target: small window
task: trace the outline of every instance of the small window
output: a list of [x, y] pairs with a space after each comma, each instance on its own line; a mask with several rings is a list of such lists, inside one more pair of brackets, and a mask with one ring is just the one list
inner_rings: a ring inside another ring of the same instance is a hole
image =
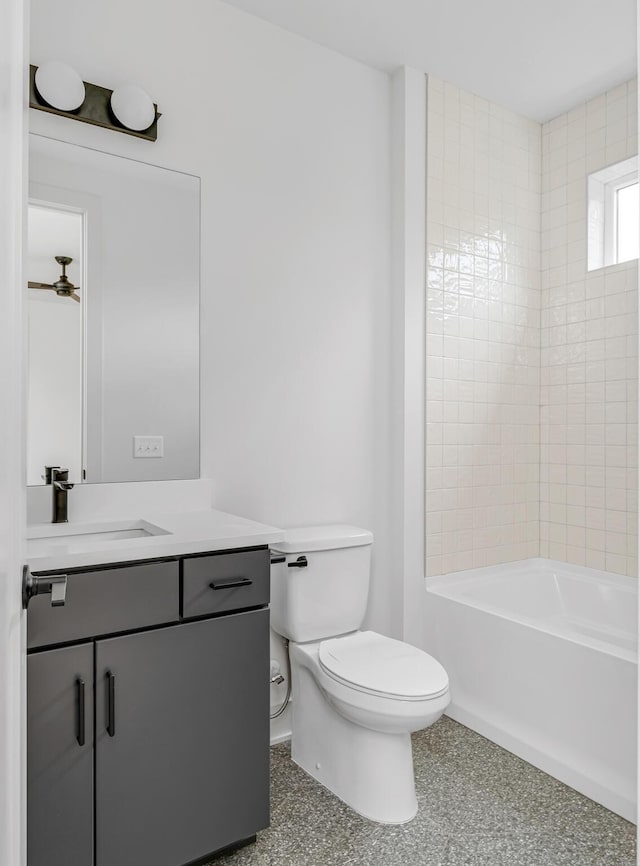
[[637, 179], [618, 188], [615, 193], [616, 205], [615, 227], [616, 239], [616, 262], [623, 262], [638, 258], [640, 241], [639, 202], [639, 184]]
[[640, 246], [640, 204], [637, 156], [588, 175], [588, 271], [632, 260], [639, 258]]

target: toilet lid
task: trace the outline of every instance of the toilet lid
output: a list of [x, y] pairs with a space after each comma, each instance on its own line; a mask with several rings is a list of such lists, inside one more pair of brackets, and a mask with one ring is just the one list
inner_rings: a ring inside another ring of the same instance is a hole
[[328, 675], [345, 683], [366, 691], [412, 700], [437, 697], [448, 690], [448, 677], [442, 665], [426, 653], [405, 643], [368, 631], [363, 631], [350, 635], [323, 641], [319, 649], [319, 658], [321, 666]]

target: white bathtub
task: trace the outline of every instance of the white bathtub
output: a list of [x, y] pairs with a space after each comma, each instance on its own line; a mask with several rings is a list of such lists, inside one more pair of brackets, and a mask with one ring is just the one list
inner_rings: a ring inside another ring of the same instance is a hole
[[539, 559], [535, 559], [427, 579], [427, 635], [425, 648], [440, 660], [450, 675], [452, 701], [447, 714], [627, 819], [636, 822], [637, 614], [637, 579]]

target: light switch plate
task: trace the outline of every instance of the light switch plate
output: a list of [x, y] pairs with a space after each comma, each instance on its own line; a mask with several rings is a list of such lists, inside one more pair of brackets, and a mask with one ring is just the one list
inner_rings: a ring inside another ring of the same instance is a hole
[[150, 436], [134, 435], [134, 458], [162, 458], [164, 455], [164, 441], [163, 436], [158, 435]]

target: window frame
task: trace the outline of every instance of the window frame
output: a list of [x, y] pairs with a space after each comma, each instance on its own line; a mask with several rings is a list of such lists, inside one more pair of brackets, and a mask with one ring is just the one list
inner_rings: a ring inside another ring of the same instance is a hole
[[[587, 225], [588, 231], [587, 270], [591, 271], [600, 268], [623, 263], [618, 259], [618, 192], [622, 189], [639, 183], [638, 157], [634, 156], [588, 175], [588, 189], [587, 193], [588, 203]], [[634, 257], [623, 261], [634, 261]]]
[[[640, 184], [640, 180], [637, 172], [629, 174], [615, 182], [610, 182], [611, 189], [613, 216], [612, 222], [613, 238], [613, 256], [615, 264], [619, 264], [637, 259], [638, 255], [633, 256], [629, 258], [622, 259], [620, 255], [619, 220], [619, 193], [624, 189], [634, 186], [638, 187]], [[605, 235], [607, 229], [605, 216]]]

